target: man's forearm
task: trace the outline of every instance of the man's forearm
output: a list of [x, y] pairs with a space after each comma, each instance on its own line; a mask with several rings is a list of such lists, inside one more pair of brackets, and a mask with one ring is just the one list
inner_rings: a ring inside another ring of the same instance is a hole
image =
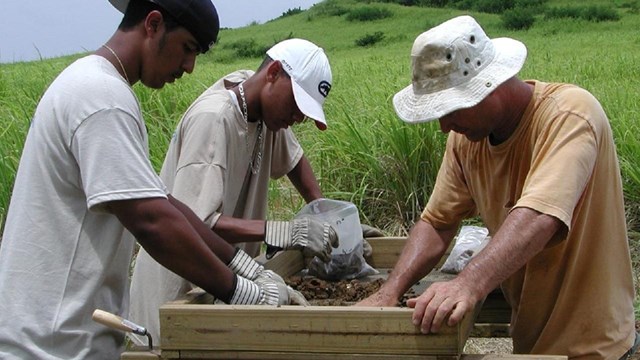
[[457, 229], [439, 231], [426, 221], [418, 220], [411, 230], [406, 244], [393, 270], [381, 290], [386, 296], [394, 298], [394, 301], [401, 297], [408, 289], [425, 276], [435, 267], [445, 252], [454, 236]]
[[555, 218], [528, 208], [516, 208], [507, 217], [503, 224], [484, 249], [474, 257], [457, 277], [477, 293], [485, 296], [522, 267], [544, 248], [552, 237], [562, 228], [563, 224]]
[[323, 196], [317, 180], [314, 174], [308, 159], [303, 155], [298, 163], [287, 175], [290, 180], [296, 189], [306, 201], [308, 203]]
[[212, 252], [226, 264], [230, 262], [235, 253], [235, 248], [201, 221], [201, 219], [187, 206], [171, 196], [169, 196], [169, 200], [177, 209], [181, 211], [198, 234], [207, 245]]

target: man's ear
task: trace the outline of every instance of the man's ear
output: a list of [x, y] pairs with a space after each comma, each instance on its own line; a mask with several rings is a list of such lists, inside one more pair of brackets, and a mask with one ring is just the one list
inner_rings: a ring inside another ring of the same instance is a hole
[[153, 10], [147, 14], [147, 17], [145, 18], [144, 25], [145, 30], [148, 35], [152, 36], [158, 32], [160, 28], [163, 24], [163, 17], [162, 13], [156, 10]]
[[276, 80], [281, 74], [282, 70], [283, 71], [282, 65], [279, 60], [274, 60], [268, 65], [267, 70], [267, 81], [272, 82]]

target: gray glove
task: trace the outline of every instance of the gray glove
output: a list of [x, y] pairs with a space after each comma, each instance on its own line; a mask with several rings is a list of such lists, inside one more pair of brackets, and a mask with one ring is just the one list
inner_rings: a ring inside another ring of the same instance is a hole
[[282, 221], [266, 221], [265, 240], [267, 247], [266, 258], [270, 259], [279, 251], [285, 249], [300, 249], [305, 257], [311, 257], [316, 256], [325, 262], [330, 261], [331, 257], [332, 247], [337, 247], [339, 242], [337, 233], [333, 227], [328, 223], [323, 223], [310, 218], [303, 218], [299, 219], [294, 219], [290, 222]]
[[253, 282], [236, 274], [236, 286], [233, 294], [230, 300], [230, 304], [249, 305], [273, 305], [278, 306], [290, 304], [289, 291], [286, 285], [280, 283], [274, 280], [266, 278], [261, 278], [257, 279]]
[[372, 247], [366, 239], [372, 237], [385, 237], [384, 233], [380, 230], [371, 226], [365, 224], [361, 224], [362, 231], [363, 237], [363, 255], [365, 258], [371, 256], [373, 251]]
[[263, 283], [271, 281], [278, 283], [285, 286], [291, 303], [292, 304], [307, 306], [309, 304], [303, 295], [286, 284], [283, 278], [272, 270], [267, 270], [245, 252], [238, 248], [234, 257], [231, 261], [228, 266], [236, 275], [258, 283]]
[[384, 233], [380, 230], [374, 227], [365, 224], [361, 224], [363, 238], [374, 237], [385, 237]]
[[279, 275], [274, 272], [269, 270], [265, 270], [264, 266], [260, 264], [241, 249], [237, 248], [234, 256], [228, 266], [234, 273], [247, 279], [253, 281], [262, 275], [271, 278], [277, 278], [282, 284], [284, 281]]

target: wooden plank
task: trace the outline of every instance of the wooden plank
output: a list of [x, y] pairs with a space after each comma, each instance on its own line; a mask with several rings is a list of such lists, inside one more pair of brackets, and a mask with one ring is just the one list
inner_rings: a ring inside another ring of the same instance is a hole
[[192, 350], [289, 352], [304, 348], [307, 353], [338, 353], [420, 355], [449, 355], [461, 353], [473, 323], [473, 316], [468, 316], [456, 327], [445, 327], [437, 334], [423, 335], [411, 322], [412, 309], [402, 308], [391, 308], [308, 306], [285, 306], [277, 307], [241, 305], [191, 305], [169, 304], [160, 308], [160, 318], [163, 350]]
[[[354, 354], [350, 353], [336, 354], [305, 353], [303, 352], [263, 352], [241, 351], [228, 352], [216, 351], [182, 351], [172, 354], [179, 354], [178, 357], [166, 357], [163, 351], [163, 359], [198, 359], [202, 360], [209, 359], [230, 359], [253, 360], [281, 360], [285, 359], [290, 360], [361, 360], [365, 359], [370, 360], [397, 360], [399, 355], [367, 354]], [[403, 355], [401, 359], [412, 360], [459, 360], [458, 356], [437, 355], [433, 356], [415, 355]]]
[[[376, 268], [393, 268], [399, 257], [406, 243], [406, 237], [379, 237], [375, 238], [367, 238], [367, 240], [373, 249], [371, 257], [366, 258], [367, 263]], [[449, 247], [436, 266], [435, 269], [439, 269], [441, 267], [448, 256], [454, 244], [453, 240]]]
[[485, 354], [487, 355], [479, 354], [463, 354], [460, 358], [460, 360], [566, 360], [569, 358], [567, 356], [559, 355], [534, 355], [512, 354]]
[[161, 356], [157, 353], [148, 351], [128, 351], [121, 354], [120, 360], [161, 360]]

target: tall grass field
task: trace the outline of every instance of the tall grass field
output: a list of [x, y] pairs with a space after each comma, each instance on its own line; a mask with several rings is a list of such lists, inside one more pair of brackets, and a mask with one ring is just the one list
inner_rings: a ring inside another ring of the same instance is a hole
[[[508, 36], [526, 43], [529, 55], [519, 77], [552, 82], [570, 82], [589, 90], [599, 99], [608, 115], [613, 129], [622, 171], [632, 254], [636, 270], [639, 262], [640, 202], [640, 16], [638, 0], [592, 0], [506, 1], [527, 7], [504, 11], [482, 6], [504, 3], [498, 0], [467, 0], [449, 1], [451, 7], [426, 7], [431, 3], [444, 5], [447, 1], [402, 1], [404, 5], [386, 1], [326, 0], [305, 11], [291, 9], [275, 20], [238, 29], [222, 29], [219, 43], [207, 54], [199, 57], [195, 72], [160, 90], [150, 90], [139, 84], [135, 85], [149, 131], [152, 163], [159, 170], [172, 133], [183, 112], [198, 95], [223, 75], [238, 69], [257, 69], [266, 49], [278, 41], [293, 37], [306, 38], [323, 47], [331, 60], [334, 82], [325, 107], [329, 129], [320, 133], [311, 122], [295, 126], [294, 130], [314, 168], [326, 197], [352, 201], [359, 207], [362, 221], [385, 230], [388, 235], [405, 235], [426, 204], [441, 160], [445, 139], [436, 122], [408, 126], [397, 118], [391, 103], [392, 96], [411, 82], [410, 51], [415, 36], [456, 15], [469, 14], [475, 16], [490, 37]], [[86, 53], [28, 63], [0, 64], [0, 221], [3, 225], [23, 144], [35, 106], [48, 85], [64, 67]], [[270, 218], [289, 218], [301, 208], [304, 202], [286, 179], [272, 182], [270, 189]]]

